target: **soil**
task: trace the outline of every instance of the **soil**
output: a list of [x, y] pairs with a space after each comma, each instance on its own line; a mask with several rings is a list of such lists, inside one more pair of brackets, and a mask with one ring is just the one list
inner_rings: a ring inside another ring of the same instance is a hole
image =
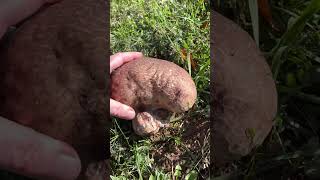
[[[188, 170], [194, 167], [198, 162], [200, 169], [207, 169], [209, 162], [209, 152], [205, 151], [210, 147], [209, 141], [210, 131], [209, 133], [210, 128], [209, 119], [203, 118], [187, 118], [181, 123], [171, 123], [169, 128], [162, 128], [157, 135], [155, 135], [150, 138], [154, 145], [156, 146], [152, 149], [151, 154], [155, 161], [156, 166], [161, 169], [167, 172], [172, 171], [179, 164], [184, 170]], [[173, 137], [181, 137], [180, 142], [175, 141]]]

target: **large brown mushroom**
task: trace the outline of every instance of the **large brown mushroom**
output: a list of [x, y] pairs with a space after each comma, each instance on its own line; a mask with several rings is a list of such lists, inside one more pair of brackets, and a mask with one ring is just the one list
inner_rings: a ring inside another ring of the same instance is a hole
[[23, 23], [11, 39], [5, 54], [1, 59], [1, 66], [4, 76], [4, 80], [1, 94], [4, 98], [4, 102], [1, 102], [1, 116], [2, 116], [69, 144], [75, 148], [79, 155], [82, 162], [82, 173], [78, 179], [103, 180], [108, 179], [107, 168], [107, 160], [109, 151], [107, 126], [108, 120], [108, 109], [109, 105], [107, 79], [109, 72], [109, 67], [107, 47], [107, 2], [103, 0], [67, 0], [51, 6], [40, 12]]
[[195, 84], [190, 75], [181, 67], [169, 61], [153, 58], [143, 57], [143, 58], [129, 62], [117, 69], [112, 73], [111, 80], [112, 87], [111, 92], [111, 98], [112, 98], [124, 104], [131, 106], [138, 112], [136, 117], [133, 121], [133, 128], [137, 135], [148, 135], [155, 134], [161, 126], [165, 126], [167, 123], [168, 112], [174, 112], [178, 113], [187, 111], [194, 105], [197, 94]]
[[213, 23], [211, 29], [213, 41], [212, 45], [213, 51], [211, 95], [213, 95], [212, 114], [212, 120], [213, 126], [212, 133], [213, 135], [212, 144], [214, 148], [213, 156], [216, 163], [222, 163], [227, 162], [248, 154], [255, 147], [261, 144], [270, 132], [277, 109], [277, 94], [271, 71], [262, 54], [249, 34], [243, 30], [237, 24], [217, 13], [213, 11]]

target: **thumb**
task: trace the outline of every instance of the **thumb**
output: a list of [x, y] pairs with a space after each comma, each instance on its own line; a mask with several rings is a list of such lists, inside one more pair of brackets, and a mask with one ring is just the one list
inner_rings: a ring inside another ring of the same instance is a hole
[[29, 128], [20, 125], [6, 119], [0, 117], [0, 168], [9, 171], [29, 177], [33, 178], [46, 179], [68, 180], [76, 178], [80, 172], [81, 168], [80, 160], [76, 152], [69, 145], [39, 133]]
[[16, 24], [22, 20], [28, 17], [40, 9], [43, 5], [47, 4], [51, 4], [61, 1], [59, 0], [1, 0], [0, 3], [0, 37], [1, 37], [9, 26]]

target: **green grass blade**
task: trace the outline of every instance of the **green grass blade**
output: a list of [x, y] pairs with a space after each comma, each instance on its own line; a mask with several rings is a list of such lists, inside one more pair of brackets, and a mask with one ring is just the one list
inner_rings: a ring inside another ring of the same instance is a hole
[[272, 61], [273, 62], [272, 64], [272, 68], [273, 78], [276, 80], [279, 73], [280, 67], [283, 62], [282, 58], [284, 53], [285, 53], [288, 48], [288, 46], [282, 46], [284, 47], [280, 47], [278, 51], [274, 54]]
[[191, 65], [190, 53], [187, 53], [187, 61], [188, 67], [188, 71], [191, 77], [192, 73], [191, 75], [192, 72]]
[[257, 0], [248, 0], [250, 12], [252, 24], [253, 31], [254, 35], [254, 40], [255, 38], [256, 43], [258, 46], [259, 48], [259, 19], [258, 4]]
[[309, 19], [311, 19], [315, 13], [317, 13], [320, 9], [320, 0], [313, 0], [307, 7], [303, 12], [301, 15], [293, 24], [282, 37], [279, 42], [272, 51], [272, 55], [274, 56], [272, 60], [272, 69], [274, 77], [276, 78], [281, 65], [283, 62], [281, 56], [282, 53], [284, 49], [282, 48], [284, 47], [292, 45], [299, 37], [301, 33], [305, 27]]
[[315, 13], [317, 13], [320, 9], [320, 1], [318, 0], [313, 0], [303, 12], [299, 18], [293, 24], [287, 31], [283, 36], [280, 41], [278, 45], [279, 48], [279, 46], [288, 45], [294, 42], [302, 31], [306, 25], [309, 19], [311, 19]]

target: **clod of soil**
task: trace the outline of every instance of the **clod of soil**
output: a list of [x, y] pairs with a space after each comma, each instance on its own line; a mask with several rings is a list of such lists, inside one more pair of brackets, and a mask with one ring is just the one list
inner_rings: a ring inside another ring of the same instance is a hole
[[4, 79], [1, 95], [5, 97], [1, 110], [2, 116], [72, 145], [78, 153], [82, 162], [82, 173], [78, 179], [108, 179], [107, 172], [108, 144], [107, 129], [109, 103], [107, 82], [109, 62], [105, 61], [109, 55], [106, 50], [107, 38], [107, 3], [103, 0], [66, 0], [45, 9], [29, 19], [22, 25], [11, 39], [6, 52], [0, 59], [5, 61], [1, 63]]
[[271, 130], [277, 109], [277, 93], [270, 69], [263, 56], [251, 36], [235, 23], [219, 14], [215, 12], [213, 13], [214, 23], [211, 27], [214, 41], [212, 45], [214, 59], [212, 64], [213, 70], [212, 77], [211, 94], [213, 94], [213, 103], [212, 122], [214, 127], [212, 131], [213, 136], [212, 143], [214, 147], [213, 157], [217, 164], [227, 162], [248, 154], [253, 148], [262, 143]]
[[112, 73], [111, 80], [112, 87], [111, 94], [112, 98], [122, 103], [133, 107], [138, 113], [136, 117], [133, 121], [133, 127], [137, 135], [148, 135], [155, 134], [161, 127], [166, 125], [166, 117], [169, 115], [165, 112], [184, 112], [188, 110], [194, 105], [197, 95], [195, 84], [191, 77], [184, 69], [173, 63], [168, 61], [152, 58], [145, 57], [129, 62], [117, 69]]

